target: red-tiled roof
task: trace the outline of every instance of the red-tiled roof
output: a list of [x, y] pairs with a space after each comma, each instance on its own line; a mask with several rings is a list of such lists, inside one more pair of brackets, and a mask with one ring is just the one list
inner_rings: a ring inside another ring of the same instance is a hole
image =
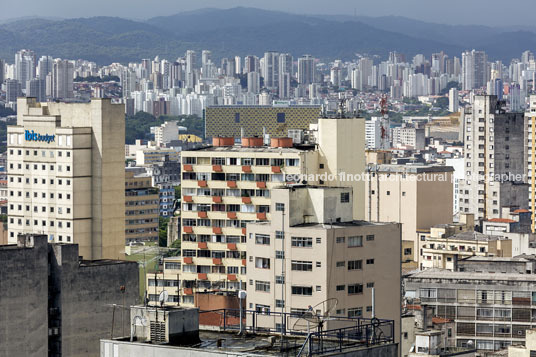
[[494, 218], [487, 220], [491, 222], [504, 223], [513, 223], [517, 222], [511, 219], [503, 218]]

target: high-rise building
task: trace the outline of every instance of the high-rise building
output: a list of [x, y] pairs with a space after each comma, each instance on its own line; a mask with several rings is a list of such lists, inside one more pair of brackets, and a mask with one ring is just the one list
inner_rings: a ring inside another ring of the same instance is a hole
[[38, 62], [37, 71], [37, 76], [39, 79], [46, 80], [47, 75], [48, 75], [52, 72], [54, 60], [51, 56], [41, 56]]
[[316, 70], [315, 66], [314, 59], [311, 55], [305, 55], [298, 59], [298, 83], [307, 85], [311, 84], [315, 82], [315, 74]]
[[196, 68], [196, 52], [192, 50], [187, 50], [186, 55], [186, 69], [185, 73], [186, 79], [186, 87], [189, 88], [194, 88], [195, 84], [196, 76], [195, 72]]
[[290, 80], [291, 75], [287, 72], [281, 72], [279, 76], [278, 95], [280, 99], [285, 99], [290, 98], [291, 85]]
[[74, 70], [74, 66], [72, 62], [67, 60], [55, 60], [53, 65], [52, 72], [52, 97], [55, 99], [69, 99], [74, 97], [74, 89], [73, 82]]
[[253, 71], [247, 73], [247, 89], [248, 93], [253, 93], [258, 94], [260, 90], [260, 76], [258, 72]]
[[5, 81], [6, 87], [6, 102], [11, 103], [15, 103], [17, 102], [17, 98], [22, 95], [21, 85], [19, 81], [15, 79], [9, 79]]
[[470, 90], [486, 86], [489, 79], [487, 56], [484, 51], [479, 51], [474, 50], [470, 51], [462, 52], [462, 82], [463, 90]]
[[261, 71], [260, 70], [259, 62], [259, 58], [255, 56], [250, 55], [245, 57], [244, 69], [244, 73], [257, 72]]
[[5, 61], [2, 59], [0, 59], [0, 85], [3, 84], [3, 83], [5, 79]]
[[15, 79], [19, 81], [22, 90], [26, 90], [26, 85], [28, 80], [35, 78], [36, 64], [36, 57], [34, 52], [30, 50], [19, 50], [15, 55]]
[[213, 138], [214, 146], [194, 151], [182, 151], [182, 211], [181, 215], [182, 225], [181, 243], [183, 266], [182, 280], [183, 296], [183, 303], [193, 303], [192, 286], [201, 289], [244, 289], [246, 285], [246, 223], [256, 221], [269, 221], [276, 212], [271, 211], [271, 189], [285, 184], [304, 180], [311, 184], [336, 187], [351, 186], [353, 190], [353, 209], [351, 217], [362, 220], [365, 215], [363, 200], [365, 195], [364, 181], [355, 179], [355, 175], [363, 175], [365, 162], [364, 151], [365, 146], [364, 118], [319, 118], [315, 135], [316, 146], [302, 145], [294, 147], [290, 138], [271, 138], [271, 146], [264, 146], [262, 137], [243, 137], [241, 146], [234, 146], [234, 138]]
[[455, 88], [451, 88], [449, 91], [449, 111], [453, 113], [454, 113], [458, 112], [459, 108], [459, 97], [458, 90]]
[[466, 107], [463, 125], [465, 164], [465, 179], [460, 181], [460, 213], [473, 213], [477, 219], [501, 218], [501, 207], [507, 207], [528, 208], [528, 186], [523, 176], [525, 172], [524, 149], [524, 122], [523, 113], [509, 113], [504, 110], [505, 103], [497, 100], [497, 96], [477, 95], [471, 107]]
[[29, 80], [27, 84], [27, 91], [26, 96], [36, 98], [38, 102], [42, 102], [46, 101], [46, 80], [44, 80], [39, 78], [36, 78]]
[[264, 67], [263, 71], [264, 79], [264, 86], [269, 89], [276, 89], [279, 82], [279, 75], [280, 71], [279, 66], [279, 53], [271, 51], [264, 54]]
[[77, 243], [80, 248], [80, 254], [86, 259], [116, 259], [124, 256], [125, 233], [125, 190], [124, 105], [112, 104], [108, 99], [95, 99], [88, 103], [38, 103], [34, 98], [19, 98], [16, 125], [8, 127], [8, 179], [9, 201], [8, 213], [9, 231], [8, 242], [15, 242], [19, 233], [39, 233], [47, 235], [50, 242]]
[[531, 229], [532, 233], [536, 233], [536, 95], [531, 95], [529, 102], [529, 109], [525, 114], [525, 141], [524, 150], [525, 156], [524, 161], [526, 164], [526, 175], [529, 186], [529, 209], [532, 215], [532, 220]]
[[[247, 256], [247, 301], [249, 310], [294, 313], [304, 312], [308, 306], [314, 306], [326, 300], [338, 301], [333, 315], [351, 318], [358, 317], [400, 320], [400, 310], [399, 305], [401, 264], [400, 223], [375, 223], [352, 220], [352, 189], [341, 187], [310, 187], [303, 185], [272, 189], [270, 212], [272, 217], [270, 223], [247, 223], [248, 236], [246, 246]], [[328, 329], [339, 327], [339, 321], [327, 321], [323, 328]], [[274, 328], [282, 321], [276, 318], [271, 320]], [[400, 323], [396, 322], [396, 329], [400, 330]]]

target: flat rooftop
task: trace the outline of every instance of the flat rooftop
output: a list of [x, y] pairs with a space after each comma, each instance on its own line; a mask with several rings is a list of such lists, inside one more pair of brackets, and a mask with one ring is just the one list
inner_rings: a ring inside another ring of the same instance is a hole
[[429, 165], [415, 164], [400, 165], [390, 164], [382, 164], [373, 166], [371, 172], [392, 173], [417, 173], [440, 172], [453, 172], [454, 168], [450, 166]]
[[447, 270], [433, 268], [407, 275], [407, 278], [437, 279], [445, 279], [458, 280], [462, 279], [467, 280], [505, 281], [536, 282], [536, 274], [502, 273], [476, 272], [455, 272]]
[[201, 151], [210, 152], [240, 152], [271, 153], [301, 153], [299, 152], [314, 150], [316, 146], [312, 145], [303, 145], [295, 146], [290, 148], [274, 147], [269, 146], [251, 147], [244, 147], [240, 145], [235, 145], [233, 146], [209, 146], [191, 149], [183, 151], [182, 152], [183, 155], [189, 152], [197, 152]]

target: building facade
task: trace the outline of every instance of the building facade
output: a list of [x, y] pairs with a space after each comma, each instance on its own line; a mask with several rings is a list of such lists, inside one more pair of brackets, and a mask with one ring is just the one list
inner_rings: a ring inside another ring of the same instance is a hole
[[9, 232], [9, 242], [14, 243], [18, 234], [27, 233], [41, 233], [49, 236], [49, 242], [77, 243], [80, 248], [80, 254], [87, 259], [120, 258], [124, 255], [125, 231], [124, 143], [124, 107], [105, 99], [93, 100], [89, 103], [79, 104], [55, 103], [38, 103], [32, 98], [19, 98], [18, 103], [17, 125], [8, 127], [8, 172], [9, 208], [8, 212]]
[[158, 189], [152, 186], [150, 177], [145, 174], [136, 174], [127, 167], [125, 175], [125, 203], [126, 207], [125, 212], [125, 242], [127, 245], [132, 242], [158, 242], [159, 215], [159, 194]]

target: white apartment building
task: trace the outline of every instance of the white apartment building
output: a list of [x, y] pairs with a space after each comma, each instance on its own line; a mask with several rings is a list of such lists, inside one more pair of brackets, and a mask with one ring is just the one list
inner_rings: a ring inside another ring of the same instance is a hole
[[[400, 327], [400, 287], [401, 223], [373, 223], [352, 220], [352, 188], [298, 185], [272, 190], [271, 210], [272, 214], [271, 222], [248, 223], [247, 228], [247, 294], [248, 309], [261, 312], [272, 311], [299, 314], [306, 312], [309, 306], [315, 307], [313, 313], [320, 315], [328, 313], [321, 301], [332, 301], [333, 306], [329, 316], [353, 318], [358, 317], [372, 318], [372, 290], [375, 289], [375, 317], [394, 320], [397, 332]], [[281, 320], [270, 316], [257, 315], [258, 322], [266, 324], [269, 320], [280, 330]], [[349, 326], [343, 321], [328, 321], [323, 327], [327, 329]], [[290, 329], [297, 319], [291, 318], [286, 323]]]
[[75, 243], [79, 245], [81, 255], [86, 259], [120, 258], [124, 255], [125, 225], [124, 114], [124, 106], [114, 104], [108, 99], [95, 99], [88, 103], [79, 104], [55, 103], [38, 103], [32, 98], [18, 98], [17, 125], [9, 126], [7, 136], [8, 144], [8, 211], [9, 243], [16, 243], [18, 234], [33, 233], [47, 234], [51, 243]]

